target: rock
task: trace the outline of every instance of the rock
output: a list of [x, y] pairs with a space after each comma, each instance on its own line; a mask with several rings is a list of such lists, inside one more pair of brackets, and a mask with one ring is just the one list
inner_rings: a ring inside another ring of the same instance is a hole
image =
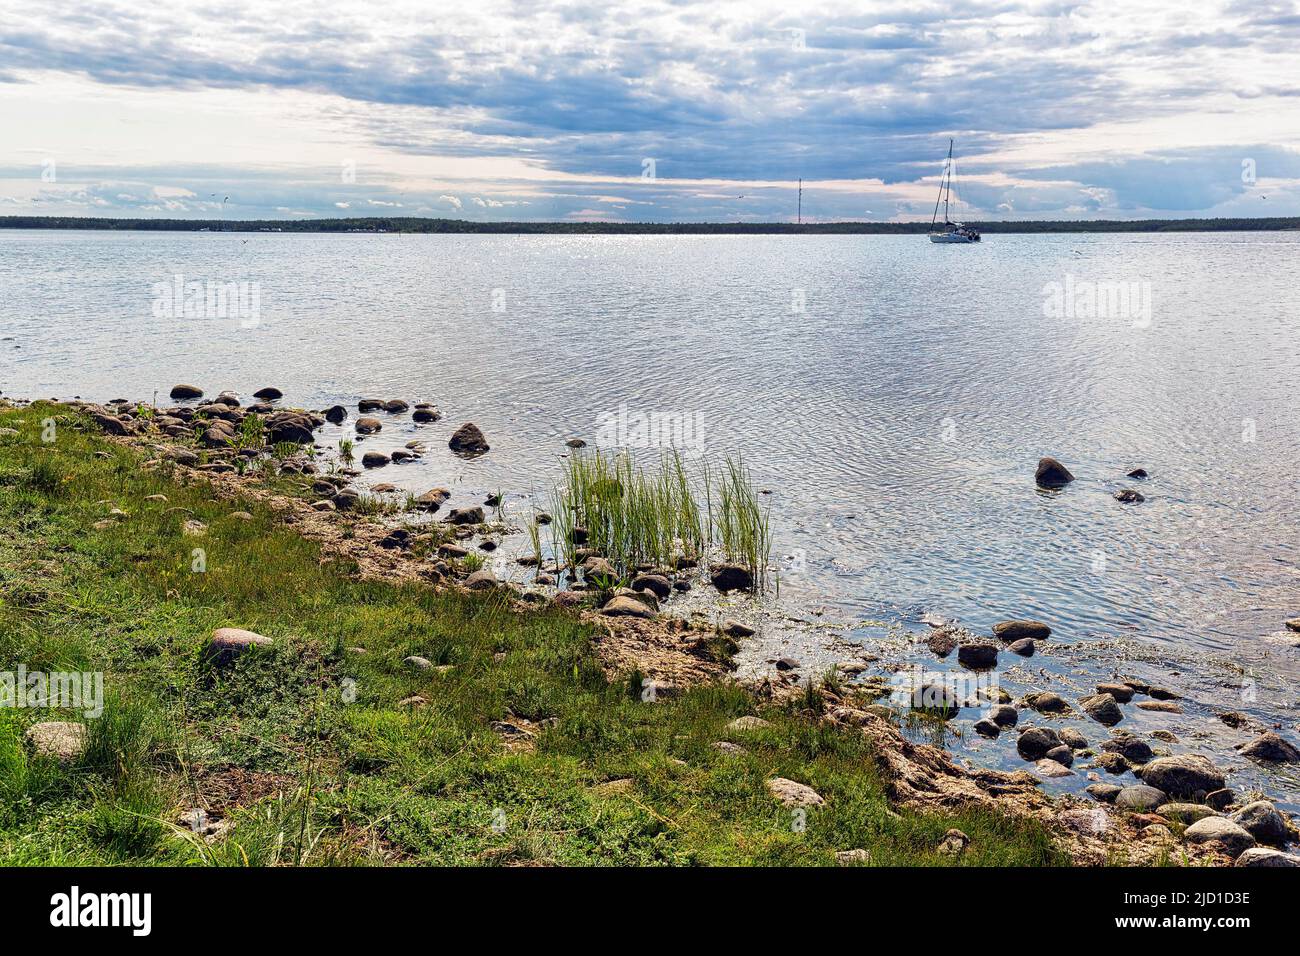
[[648, 619], [653, 619], [655, 615], [654, 611], [645, 604], [635, 598], [620, 595], [612, 598], [600, 609], [600, 613], [609, 616], [627, 616]]
[[1206, 804], [1219, 811], [1223, 811], [1233, 803], [1235, 799], [1235, 795], [1232, 790], [1225, 788], [1218, 790], [1212, 791], [1206, 794], [1205, 799]]
[[243, 521], [250, 521], [254, 520], [253, 514], [243, 511], [234, 511], [229, 516], [231, 519]]
[[651, 590], [659, 599], [665, 599], [670, 595], [672, 588], [671, 582], [665, 576], [653, 574], [642, 574], [635, 577], [630, 586], [636, 590]]
[[1141, 503], [1145, 501], [1145, 497], [1139, 492], [1133, 489], [1122, 489], [1115, 492], [1113, 496], [1119, 503]]
[[170, 392], [170, 398], [174, 400], [191, 400], [201, 398], [204, 394], [202, 390], [196, 386], [187, 384], [180, 384], [173, 386]]
[[390, 463], [390, 456], [379, 452], [371, 451], [364, 454], [362, 458], [362, 466], [368, 469], [380, 467], [384, 467]]
[[418, 496], [415, 500], [415, 507], [419, 510], [432, 512], [436, 511], [449, 499], [451, 494], [449, 490], [444, 488], [434, 488]]
[[469, 525], [482, 524], [486, 518], [482, 506], [469, 506], [467, 507], [451, 509], [448, 514], [447, 521], [452, 524], [459, 525]]
[[359, 492], [351, 488], [342, 488], [330, 499], [332, 504], [339, 510], [352, 510], [360, 503], [361, 499]]
[[847, 866], [857, 866], [869, 864], [871, 858], [868, 850], [860, 848], [850, 849], [851, 850], [836, 851], [835, 856], [836, 865], [844, 867]]
[[711, 744], [711, 747], [727, 755], [740, 755], [746, 752], [743, 747], [729, 741], [716, 741]]
[[391, 414], [399, 414], [408, 411], [410, 407], [406, 401], [399, 399], [393, 399], [384, 401], [383, 410]]
[[379, 432], [382, 428], [382, 422], [373, 417], [362, 417], [357, 419], [354, 426], [357, 433], [362, 434], [373, 434]]
[[750, 715], [745, 715], [731, 721], [727, 725], [726, 729], [734, 732], [741, 732], [771, 727], [771, 723], [759, 717]]
[[969, 669], [987, 669], [996, 666], [998, 654], [998, 649], [994, 644], [963, 644], [958, 649], [958, 662]]
[[1079, 834], [1095, 837], [1103, 836], [1110, 827], [1110, 816], [1099, 807], [1081, 808], [1063, 810], [1059, 816], [1062, 823], [1068, 828]]
[[91, 416], [101, 430], [108, 434], [118, 436], [124, 436], [130, 433], [128, 425], [119, 418], [101, 412], [92, 412]]
[[1057, 459], [1050, 457], [1044, 457], [1039, 460], [1035, 474], [1035, 479], [1038, 486], [1045, 488], [1057, 488], [1062, 487], [1074, 480], [1072, 473]]
[[960, 709], [960, 704], [954, 691], [944, 685], [932, 683], [923, 683], [912, 691], [910, 702], [911, 708], [933, 714], [946, 720], [956, 715]]
[[1027, 638], [1023, 638], [1013, 642], [1008, 645], [1008, 650], [1021, 656], [1028, 657], [1032, 657], [1036, 650], [1035, 642], [1031, 639]]
[[1093, 760], [1091, 766], [1101, 769], [1114, 775], [1121, 775], [1129, 770], [1130, 766], [1125, 758], [1121, 754], [1108, 752], [1097, 755]]
[[733, 619], [727, 619], [722, 622], [721, 629], [722, 633], [728, 636], [738, 638], [752, 637], [755, 633], [755, 629], [743, 623]]
[[452, 543], [444, 543], [438, 547], [437, 552], [440, 556], [451, 559], [458, 559], [463, 558], [469, 554], [468, 549]]
[[1176, 802], [1170, 802], [1160, 805], [1159, 814], [1167, 818], [1185, 823], [1191, 823], [1215, 815], [1214, 809], [1203, 804]]
[[1124, 732], [1116, 732], [1111, 739], [1103, 742], [1101, 746], [1104, 751], [1121, 754], [1130, 762], [1136, 764], [1143, 764], [1153, 759], [1154, 753], [1147, 743], [1134, 735]]
[[464, 455], [474, 455], [488, 452], [490, 448], [481, 430], [472, 423], [465, 423], [453, 433], [448, 443], [448, 447], [454, 452]]
[[412, 414], [413, 421], [419, 423], [430, 423], [438, 421], [441, 417], [441, 412], [436, 408], [429, 405], [424, 407], [417, 407]]
[[1179, 714], [1183, 713], [1180, 705], [1171, 701], [1140, 701], [1135, 705], [1140, 709], [1152, 712], [1162, 712]]
[[1068, 747], [1072, 750], [1082, 750], [1088, 748], [1088, 742], [1085, 736], [1079, 731], [1072, 727], [1063, 727], [1058, 729], [1058, 734], [1064, 745]]
[[1114, 803], [1122, 788], [1114, 784], [1100, 783], [1094, 783], [1086, 787], [1085, 790], [1089, 795], [1100, 802], [1109, 803]]
[[1051, 628], [1043, 622], [1029, 620], [1006, 620], [994, 624], [992, 629], [994, 636], [1007, 644], [1021, 639], [1028, 638], [1036, 641], [1045, 640], [1050, 636]]
[[23, 737], [34, 754], [51, 758], [63, 765], [71, 764], [84, 753], [87, 741], [87, 729], [84, 724], [64, 721], [46, 721], [36, 723], [27, 728]]
[[1122, 809], [1142, 812], [1154, 810], [1169, 801], [1168, 796], [1159, 789], [1151, 786], [1139, 784], [1123, 788], [1115, 798], [1115, 805]]
[[1030, 728], [1021, 733], [1017, 741], [1017, 751], [1024, 760], [1036, 761], [1044, 758], [1048, 752], [1061, 745], [1061, 740], [1055, 731], [1049, 728]]
[[348, 411], [343, 405], [334, 405], [325, 410], [324, 416], [328, 422], [336, 425], [342, 423], [348, 416]]
[[1045, 759], [1053, 761], [1066, 767], [1070, 767], [1073, 762], [1073, 753], [1068, 746], [1063, 744], [1046, 751]]
[[789, 808], [815, 806], [821, 806], [824, 802], [823, 798], [809, 786], [781, 777], [772, 777], [765, 782], [770, 793], [784, 805]]
[[940, 658], [946, 657], [955, 649], [957, 642], [951, 630], [944, 628], [940, 628], [929, 635], [926, 640], [927, 647]]
[[465, 586], [471, 590], [487, 590], [495, 588], [499, 583], [492, 571], [487, 568], [480, 568], [469, 575], [465, 582]]
[[386, 494], [396, 492], [398, 489], [396, 485], [389, 483], [377, 483], [370, 488], [371, 492], [375, 494]]
[[313, 432], [319, 419], [314, 420], [307, 414], [285, 410], [273, 413], [265, 419], [265, 425], [268, 437], [271, 442], [292, 442], [300, 444], [309, 444], [314, 440]]
[[1291, 839], [1291, 832], [1284, 817], [1267, 801], [1260, 800], [1249, 803], [1230, 815], [1229, 819], [1248, 832], [1259, 843], [1277, 846], [1285, 846]]
[[254, 397], [266, 401], [272, 401], [277, 400], [283, 397], [282, 391], [274, 387], [266, 387], [260, 389], [253, 393]]
[[411, 655], [404, 658], [403, 662], [413, 669], [418, 670], [428, 670], [433, 668], [433, 663], [428, 659], [424, 657], [416, 655]]
[[754, 586], [753, 576], [749, 569], [739, 564], [722, 563], [714, 565], [710, 568], [710, 578], [713, 585], [718, 591], [725, 592], [737, 590], [752, 590]]
[[1241, 754], [1253, 760], [1269, 763], [1291, 763], [1300, 762], [1300, 752], [1294, 746], [1274, 732], [1267, 731], [1248, 744], [1241, 748]]
[[991, 707], [986, 716], [1000, 727], [1012, 727], [1016, 726], [1018, 719], [1018, 712], [1014, 706], [1004, 704], [1000, 704]]
[[367, 412], [381, 410], [384, 405], [384, 400], [376, 398], [364, 398], [358, 401], [358, 410], [361, 412]]
[[969, 836], [962, 831], [954, 828], [948, 830], [937, 848], [937, 852], [944, 856], [956, 857], [961, 855], [971, 842]]
[[333, 511], [337, 510], [337, 506], [332, 500], [324, 499], [311, 503], [311, 508], [316, 511], [320, 512]]
[[1137, 467], [1126, 473], [1126, 477], [1137, 480], [1145, 479], [1149, 477], [1147, 470], [1141, 467]]
[[250, 648], [260, 646], [264, 647], [273, 644], [272, 639], [244, 629], [227, 627], [218, 629], [213, 632], [204, 652], [204, 658], [209, 664], [219, 667], [228, 665]]
[[783, 657], [775, 660], [775, 666], [778, 671], [791, 671], [796, 670], [800, 667], [800, 663], [795, 659], [788, 657]]
[[1043, 692], [1026, 697], [1026, 702], [1037, 711], [1047, 714], [1068, 712], [1070, 708], [1064, 699], [1052, 692]]
[[425, 697], [418, 695], [412, 695], [399, 701], [399, 706], [416, 708], [424, 706], [427, 702]]
[[1231, 855], [1235, 856], [1255, 846], [1255, 837], [1229, 819], [1217, 816], [1203, 818], [1190, 826], [1183, 832], [1183, 837], [1186, 841], [1197, 844], [1214, 843], [1222, 845]]
[[1234, 865], [1238, 867], [1300, 867], [1300, 857], [1269, 848], [1253, 847], [1246, 850], [1239, 855]]
[[1106, 726], [1112, 726], [1123, 719], [1123, 714], [1115, 699], [1108, 694], [1097, 694], [1081, 701], [1084, 711], [1095, 720]]
[[1300, 632], [1300, 617], [1285, 620], [1285, 627], [1290, 630]]
[[230, 408], [238, 408], [240, 404], [239, 396], [232, 391], [224, 390], [217, 395], [212, 401], [213, 404], [220, 404], [225, 405]]
[[1157, 700], [1174, 700], [1181, 699], [1179, 694], [1169, 689], [1157, 686], [1149, 686], [1146, 691], [1149, 696]]
[[1225, 777], [1206, 757], [1198, 755], [1178, 755], [1158, 758], [1147, 764], [1142, 771], [1142, 782], [1159, 789], [1176, 798], [1194, 798], [1225, 787]]
[[207, 528], [206, 524], [195, 519], [187, 519], [182, 523], [181, 528], [182, 534], [186, 536], [201, 536], [206, 534]]
[[591, 580], [598, 577], [617, 581], [618, 575], [612, 564], [606, 558], [596, 555], [591, 555], [584, 559], [581, 565], [585, 578]]
[[1105, 683], [1097, 685], [1096, 690], [1097, 694], [1109, 694], [1113, 699], [1119, 703], [1127, 703], [1131, 701], [1134, 692], [1132, 688], [1126, 684], [1112, 683]]
[[1001, 728], [996, 722], [989, 718], [985, 717], [978, 720], [973, 724], [973, 730], [983, 736], [989, 738], [997, 738], [1001, 732]]

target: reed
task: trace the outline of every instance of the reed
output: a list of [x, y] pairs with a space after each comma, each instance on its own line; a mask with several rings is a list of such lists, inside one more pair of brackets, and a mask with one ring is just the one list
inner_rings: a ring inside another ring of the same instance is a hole
[[765, 590], [772, 543], [770, 524], [770, 509], [760, 506], [743, 459], [728, 456], [719, 476], [717, 492], [717, 510], [710, 509], [714, 537], [727, 560], [744, 566], [752, 572], [758, 590]]

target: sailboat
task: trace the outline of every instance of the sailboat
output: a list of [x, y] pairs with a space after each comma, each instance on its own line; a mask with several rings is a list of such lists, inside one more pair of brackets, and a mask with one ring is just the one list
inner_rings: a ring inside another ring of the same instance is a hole
[[[949, 151], [941, 180], [929, 237], [932, 243], [972, 243], [980, 241], [980, 235], [978, 231], [961, 223], [953, 222], [949, 219], [949, 205], [952, 181], [953, 161], [953, 141], [950, 137]], [[945, 221], [941, 229], [937, 225], [937, 214], [940, 201], [942, 201], [945, 214]]]

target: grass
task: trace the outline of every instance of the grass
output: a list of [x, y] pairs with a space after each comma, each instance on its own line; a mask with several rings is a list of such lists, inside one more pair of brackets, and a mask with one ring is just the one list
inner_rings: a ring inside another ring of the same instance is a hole
[[[638, 674], [608, 680], [594, 659], [590, 628], [560, 610], [516, 611], [500, 593], [468, 594], [354, 579], [252, 498], [217, 501], [202, 481], [175, 481], [163, 470], [143, 470], [141, 454], [96, 435], [64, 407], [0, 408], [0, 426], [21, 434], [0, 439], [0, 660], [32, 669], [104, 671], [105, 710], [89, 724], [87, 752], [69, 767], [29, 753], [22, 734], [35, 720], [82, 720], [69, 712], [0, 710], [0, 865], [375, 865], [379, 864], [746, 865], [831, 864], [836, 850], [866, 847], [874, 864], [954, 865], [936, 849], [948, 827], [959, 827], [973, 838], [959, 865], [1063, 863], [1041, 827], [986, 811], [922, 814], [891, 806], [870, 745], [860, 733], [811, 722], [799, 707], [760, 707], [747, 691], [730, 684], [700, 687], [676, 697], [643, 702]], [[200, 651], [214, 627], [245, 626], [275, 641], [216, 673], [203, 664]], [[802, 825], [764, 789], [773, 774], [810, 784], [826, 798]], [[190, 516], [205, 523], [206, 573], [191, 572], [195, 539], [181, 536], [180, 523]], [[186, 822], [197, 807], [229, 830], [211, 843]], [[532, 731], [528, 746], [507, 745], [492, 722], [512, 721]], [[728, 721], [758, 712], [773, 725], [741, 735], [727, 733]], [[40, 419], [59, 417], [58, 442], [40, 443]], [[413, 670], [402, 660], [416, 654], [451, 669]], [[726, 755], [711, 745], [726, 738], [743, 745], [744, 754]], [[126, 513], [97, 529], [113, 506]], [[428, 702], [419, 708], [401, 704], [417, 693]]]

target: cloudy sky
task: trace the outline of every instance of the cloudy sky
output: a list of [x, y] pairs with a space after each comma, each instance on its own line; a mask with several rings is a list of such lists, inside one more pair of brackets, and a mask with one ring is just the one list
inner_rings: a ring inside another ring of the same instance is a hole
[[1124, 0], [1083, 3], [1019, 0], [793, 3], [612, 0], [561, 2], [359, 0], [7, 3], [0, 32], [0, 214], [269, 218], [383, 214], [483, 219], [672, 221], [794, 219], [797, 180], [803, 178], [805, 220], [929, 218], [948, 137], [956, 138], [962, 216], [1005, 219], [1300, 215], [1300, 3], [1274, 0]]

